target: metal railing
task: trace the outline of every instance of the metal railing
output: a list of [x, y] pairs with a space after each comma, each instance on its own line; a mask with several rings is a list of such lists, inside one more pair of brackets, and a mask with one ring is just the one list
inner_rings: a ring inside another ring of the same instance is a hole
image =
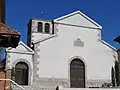
[[[22, 90], [26, 90], [25, 89], [14, 81], [10, 79], [0, 79], [0, 81], [8, 81], [13, 82], [11, 83], [15, 85]], [[13, 90], [14, 90], [14, 89], [13, 88]]]

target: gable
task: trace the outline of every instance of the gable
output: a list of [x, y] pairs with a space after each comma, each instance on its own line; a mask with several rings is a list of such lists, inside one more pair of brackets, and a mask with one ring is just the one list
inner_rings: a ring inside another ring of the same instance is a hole
[[33, 54], [34, 52], [34, 51], [21, 41], [20, 41], [17, 47], [15, 48], [11, 48], [11, 47], [6, 49], [7, 52], [20, 53], [26, 53]]
[[63, 16], [54, 20], [56, 22], [66, 24], [78, 26], [86, 27], [95, 28], [102, 29], [102, 27], [94, 21], [87, 16], [81, 12], [79, 11], [75, 11], [77, 12], [74, 12], [70, 14]]

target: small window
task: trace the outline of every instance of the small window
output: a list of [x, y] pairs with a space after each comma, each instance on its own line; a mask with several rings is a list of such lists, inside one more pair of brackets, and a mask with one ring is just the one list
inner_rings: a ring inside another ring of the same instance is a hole
[[38, 32], [42, 32], [43, 27], [43, 23], [42, 22], [38, 22]]
[[28, 73], [29, 69], [27, 64], [23, 62], [20, 62], [16, 64], [15, 69], [15, 82], [16, 82], [21, 85], [28, 85]]
[[50, 31], [50, 24], [49, 23], [45, 23], [45, 33], [49, 33]]

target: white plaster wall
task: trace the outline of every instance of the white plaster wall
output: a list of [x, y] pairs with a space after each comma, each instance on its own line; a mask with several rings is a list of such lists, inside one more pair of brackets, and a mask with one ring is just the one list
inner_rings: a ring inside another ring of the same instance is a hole
[[75, 14], [70, 16], [66, 18], [64, 18], [58, 22], [72, 25], [75, 25], [87, 27], [92, 27], [90, 28], [94, 27], [92, 28], [98, 28], [98, 26], [94, 24], [89, 20], [84, 16], [86, 15], [82, 15], [78, 13], [79, 14]]
[[15, 63], [16, 64], [20, 61], [28, 63], [27, 62], [31, 65], [29, 66], [28, 64], [29, 68], [29, 80], [31, 80], [27, 82], [31, 82], [28, 84], [32, 84], [33, 78], [33, 72], [31, 71], [33, 68], [33, 62], [32, 58], [33, 60], [32, 54], [27, 54], [23, 53], [25, 54], [19, 53], [17, 53], [7, 52], [7, 56], [6, 65], [6, 69], [13, 69], [15, 67]]
[[11, 62], [7, 64], [10, 64], [6, 66], [8, 67], [6, 68], [12, 69], [12, 67], [16, 66], [12, 64], [18, 61], [19, 60], [23, 60], [21, 59], [26, 60], [30, 63], [31, 67], [32, 69], [33, 67], [32, 63], [33, 65], [32, 55], [30, 54], [23, 54], [19, 53], [21, 54], [17, 53], [7, 53], [7, 54], [9, 58], [6, 59]]
[[[40, 64], [38, 65], [39, 69], [39, 71], [38, 73], [40, 77], [45, 77], [64, 78], [69, 78], [69, 63], [72, 57], [78, 56], [82, 58], [86, 65], [86, 75], [87, 79], [101, 79], [110, 80], [111, 68], [112, 67], [115, 60], [113, 57], [113, 50], [99, 41], [97, 40], [102, 37], [100, 37], [97, 35], [101, 32], [99, 30], [86, 28], [71, 26], [63, 25], [59, 24], [58, 27], [58, 36], [48, 40], [41, 42], [39, 47], [40, 49], [39, 56], [40, 54], [39, 62]], [[84, 47], [78, 47], [74, 46], [74, 41], [78, 38], [80, 38], [84, 43]], [[116, 56], [116, 52], [114, 50], [114, 52]]]
[[32, 33], [32, 42], [35, 42], [45, 38], [51, 35], [47, 34], [37, 33]]

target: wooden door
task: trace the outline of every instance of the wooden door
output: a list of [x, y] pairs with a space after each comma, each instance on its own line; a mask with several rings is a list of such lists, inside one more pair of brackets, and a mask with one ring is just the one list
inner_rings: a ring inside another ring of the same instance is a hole
[[75, 58], [77, 59], [73, 59], [70, 64], [70, 78], [71, 88], [85, 88], [85, 66], [82, 60]]

